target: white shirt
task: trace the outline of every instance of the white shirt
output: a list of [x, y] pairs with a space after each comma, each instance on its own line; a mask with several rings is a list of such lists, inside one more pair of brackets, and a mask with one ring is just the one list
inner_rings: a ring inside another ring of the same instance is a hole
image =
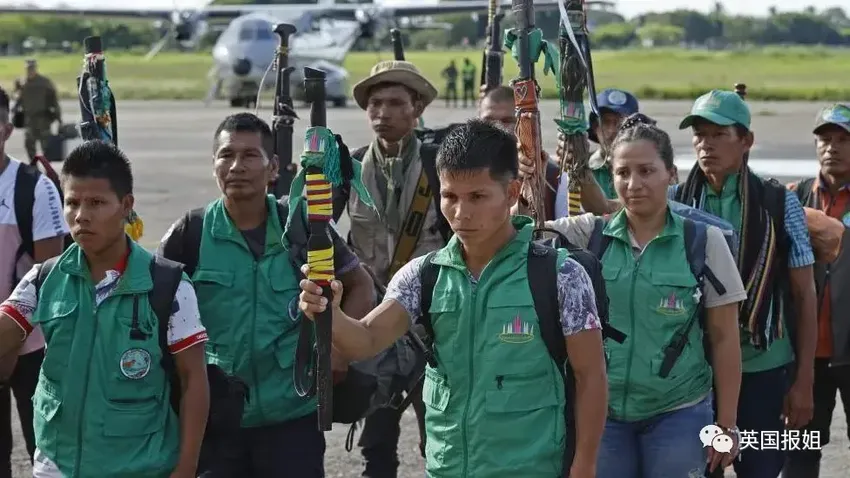
[[[26, 255], [16, 262], [15, 257], [22, 241], [15, 212], [15, 190], [18, 171], [22, 163], [8, 155], [9, 163], [0, 175], [0, 300], [5, 300], [13, 290], [12, 276], [22, 277], [33, 264], [33, 258]], [[63, 206], [56, 187], [46, 175], [42, 174], [36, 182], [32, 215], [32, 237], [34, 242], [67, 234], [70, 230], [63, 216]], [[23, 355], [44, 348], [44, 338], [40, 328], [36, 328], [21, 348], [19, 354]]]

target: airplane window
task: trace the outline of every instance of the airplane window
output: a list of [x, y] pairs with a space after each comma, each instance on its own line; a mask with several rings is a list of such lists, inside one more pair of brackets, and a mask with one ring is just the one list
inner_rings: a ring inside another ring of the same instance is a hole
[[262, 40], [267, 40], [274, 39], [274, 35], [272, 31], [267, 29], [261, 28], [257, 30], [257, 39]]
[[242, 41], [249, 41], [254, 39], [256, 30], [252, 28], [245, 28], [239, 31], [239, 40]]

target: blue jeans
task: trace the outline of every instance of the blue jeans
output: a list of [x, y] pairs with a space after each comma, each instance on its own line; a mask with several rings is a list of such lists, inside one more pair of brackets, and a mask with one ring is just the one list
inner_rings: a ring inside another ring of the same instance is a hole
[[701, 477], [705, 468], [708, 450], [702, 446], [699, 436], [700, 430], [705, 426], [713, 423], [712, 402], [710, 396], [693, 406], [669, 412], [637, 422], [625, 422], [612, 419], [607, 420], [598, 456], [597, 471], [597, 478], [678, 478]]

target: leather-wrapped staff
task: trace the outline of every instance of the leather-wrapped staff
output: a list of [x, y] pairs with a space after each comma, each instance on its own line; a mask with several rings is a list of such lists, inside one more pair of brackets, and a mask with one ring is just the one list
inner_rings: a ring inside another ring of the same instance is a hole
[[[325, 72], [311, 68], [304, 68], [305, 99], [311, 104], [310, 127], [307, 131], [301, 161], [301, 171], [293, 180], [289, 198], [290, 207], [287, 228], [292, 223], [297, 204], [306, 190], [309, 237], [307, 247], [308, 279], [323, 288], [323, 296], [331, 303], [334, 296], [330, 286], [335, 277], [333, 242], [328, 232], [333, 214], [332, 189], [348, 183], [356, 190], [362, 202], [372, 207], [371, 197], [360, 180], [361, 174], [360, 163], [351, 160], [350, 156], [341, 157], [338, 143], [332, 131], [327, 128]], [[333, 382], [331, 366], [332, 326], [332, 309], [328, 309], [315, 317], [315, 374], [311, 373], [311, 366], [305, 364], [305, 368], [297, 367], [295, 371], [295, 391], [302, 397], [316, 393], [319, 431], [331, 431], [333, 420]], [[316, 380], [309, 386], [305, 385], [311, 375]]]
[[275, 62], [276, 79], [273, 112], [273, 131], [275, 152], [279, 162], [278, 176], [275, 181], [272, 189], [275, 197], [280, 198], [288, 193], [294, 176], [297, 170], [297, 165], [292, 162], [293, 138], [293, 128], [294, 122], [298, 117], [294, 109], [290, 89], [290, 76], [294, 69], [288, 63], [290, 36], [297, 32], [296, 26], [285, 23], [276, 24], [275, 32], [280, 38], [280, 42], [276, 51]]
[[589, 126], [584, 105], [584, 94], [588, 91], [592, 110], [598, 114], [589, 43], [584, 0], [561, 0], [559, 7], [561, 15], [559, 31], [559, 46], [560, 62], [559, 85], [560, 117], [555, 120], [560, 133], [566, 139], [560, 160], [562, 174], [566, 169], [569, 179], [568, 209], [571, 217], [581, 213], [581, 179], [589, 173], [589, 162], [590, 154], [586, 138]]
[[535, 26], [533, 0], [512, 0], [512, 10], [517, 21], [516, 28], [508, 31], [505, 37], [505, 47], [512, 51], [512, 56], [518, 61], [519, 75], [510, 83], [513, 90], [517, 119], [516, 134], [523, 154], [529, 158], [537, 158], [539, 166], [532, 176], [525, 178], [521, 191], [521, 199], [525, 202], [538, 228], [543, 227], [546, 217], [545, 201], [546, 193], [546, 161], [542, 152], [541, 125], [539, 107], [539, 87], [535, 75], [535, 64], [543, 53], [545, 57], [544, 74], [550, 71], [555, 72], [557, 60], [557, 54], [543, 38], [542, 31]]
[[487, 46], [483, 53], [482, 63], [481, 84], [481, 94], [484, 95], [494, 88], [502, 85], [503, 79], [503, 54], [501, 34], [501, 21], [504, 15], [498, 11], [498, 7], [497, 0], [490, 0], [488, 11]]
[[[80, 134], [83, 141], [101, 140], [118, 146], [118, 138], [116, 104], [115, 98], [108, 82], [105, 59], [102, 40], [100, 36], [91, 36], [84, 39], [84, 56], [81, 74], [77, 78], [77, 86], [81, 113]], [[136, 242], [142, 237], [144, 229], [143, 222], [135, 211], [131, 211], [125, 230]]]

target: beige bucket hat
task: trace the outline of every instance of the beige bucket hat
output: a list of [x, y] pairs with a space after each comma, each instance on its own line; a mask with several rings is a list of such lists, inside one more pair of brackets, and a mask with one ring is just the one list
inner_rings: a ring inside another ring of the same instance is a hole
[[438, 92], [432, 83], [428, 81], [412, 63], [404, 61], [381, 61], [372, 68], [369, 76], [355, 85], [353, 89], [353, 97], [362, 110], [367, 110], [369, 90], [374, 86], [383, 83], [393, 83], [403, 85], [410, 88], [419, 94], [425, 108], [437, 97]]

